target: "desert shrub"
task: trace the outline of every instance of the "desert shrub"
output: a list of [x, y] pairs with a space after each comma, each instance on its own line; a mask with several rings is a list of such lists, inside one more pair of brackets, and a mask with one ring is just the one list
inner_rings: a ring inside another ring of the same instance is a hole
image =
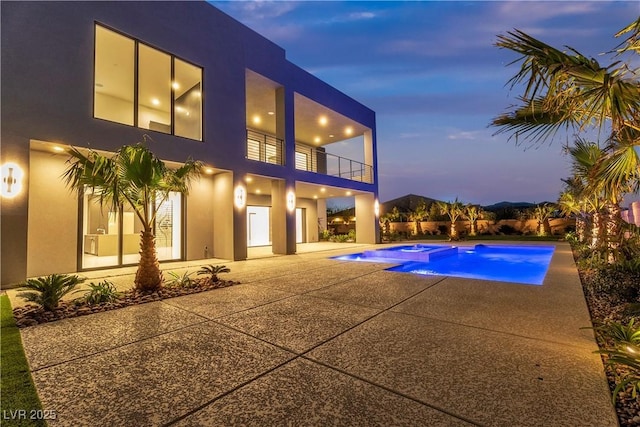
[[348, 241], [349, 240], [349, 236], [346, 234], [337, 234], [339, 235], [335, 235], [332, 237], [332, 241], [340, 243], [344, 243]]
[[26, 291], [16, 295], [30, 302], [33, 302], [43, 307], [45, 310], [50, 311], [57, 308], [62, 297], [72, 291], [79, 284], [86, 280], [75, 275], [57, 274], [26, 280], [20, 289]]
[[607, 365], [611, 367], [615, 375], [616, 386], [613, 392], [612, 398], [614, 403], [620, 392], [625, 391], [630, 387], [632, 397], [637, 398], [640, 387], [640, 329], [634, 325], [634, 321], [632, 318], [627, 325], [614, 322], [595, 328], [600, 334], [605, 343], [602, 349], [596, 352], [606, 355]]
[[349, 240], [351, 240], [355, 241], [356, 237], [356, 230], [354, 229], [350, 229], [347, 235]]
[[107, 280], [96, 283], [92, 282], [88, 284], [89, 290], [79, 290], [75, 293], [84, 292], [84, 296], [80, 299], [91, 305], [115, 301], [122, 294], [118, 292], [114, 284]]
[[328, 230], [322, 230], [319, 236], [320, 240], [323, 240], [328, 241], [333, 236], [333, 232], [334, 231], [326, 229]]

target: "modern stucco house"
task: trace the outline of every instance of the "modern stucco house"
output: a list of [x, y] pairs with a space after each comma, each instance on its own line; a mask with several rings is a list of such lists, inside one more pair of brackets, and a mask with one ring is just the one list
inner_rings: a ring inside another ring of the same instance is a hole
[[[178, 194], [159, 208], [156, 230], [160, 260], [194, 260], [213, 257], [232, 260], [245, 260], [250, 246], [271, 245], [275, 254], [295, 254], [297, 244], [318, 241], [319, 230], [326, 226], [326, 198], [350, 196], [355, 198], [358, 242], [373, 243], [378, 239], [375, 112], [288, 61], [284, 50], [205, 2], [1, 2], [2, 84], [1, 148], [2, 186], [1, 270], [3, 287], [32, 276], [136, 264], [139, 226], [128, 208], [100, 208], [92, 194], [77, 195], [66, 188], [61, 177], [68, 157], [64, 152], [66, 145], [114, 153], [121, 145], [137, 143], [148, 136], [151, 150], [169, 164], [178, 164], [190, 157], [204, 162], [206, 174], [193, 185], [187, 198]], [[332, 145], [342, 141], [360, 148], [356, 157], [349, 159], [332, 154]]]

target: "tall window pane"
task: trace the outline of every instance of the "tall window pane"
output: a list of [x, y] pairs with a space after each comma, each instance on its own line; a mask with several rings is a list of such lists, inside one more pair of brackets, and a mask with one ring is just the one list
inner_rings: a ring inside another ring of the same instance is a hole
[[134, 126], [134, 58], [135, 54], [134, 41], [102, 27], [96, 25], [95, 55], [94, 117]]
[[174, 91], [175, 123], [175, 135], [197, 140], [202, 140], [201, 130], [202, 128], [202, 102], [201, 89], [202, 73], [200, 68], [189, 64], [176, 58], [174, 61], [174, 68], [175, 78], [172, 84]]
[[138, 60], [138, 127], [165, 133], [171, 133], [171, 56], [139, 43]]

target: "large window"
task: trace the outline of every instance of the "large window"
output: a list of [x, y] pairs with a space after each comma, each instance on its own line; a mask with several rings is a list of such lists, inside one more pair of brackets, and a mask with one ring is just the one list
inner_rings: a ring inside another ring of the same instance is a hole
[[197, 140], [202, 140], [202, 69], [161, 51], [96, 24], [95, 45], [94, 117], [151, 130]]
[[[82, 269], [88, 269], [102, 267], [111, 267], [135, 264], [139, 262], [140, 234], [143, 228], [134, 211], [128, 205], [117, 207], [107, 205], [99, 206], [99, 196], [88, 190], [84, 193], [83, 202], [82, 227], [83, 231], [82, 248]], [[167, 199], [163, 201], [159, 198], [148, 208], [156, 213], [154, 228], [157, 255], [159, 260], [178, 260], [182, 258], [182, 194], [172, 192]]]

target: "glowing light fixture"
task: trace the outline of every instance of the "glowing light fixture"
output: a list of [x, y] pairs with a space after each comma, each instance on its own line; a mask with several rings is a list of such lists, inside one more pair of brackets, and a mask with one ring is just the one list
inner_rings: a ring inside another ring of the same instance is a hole
[[269, 115], [273, 115], [276, 114], [272, 111], [268, 111], [267, 114]]
[[347, 191], [346, 194], [347, 196], [351, 196], [352, 194], [352, 192], [351, 191]]
[[253, 181], [253, 178], [248, 176], [245, 179], [246, 182], [249, 183]]
[[180, 87], [179, 83], [174, 81], [172, 84], [172, 88], [175, 90], [178, 90]]
[[254, 115], [252, 119], [253, 123], [256, 124], [256, 125], [261, 123], [261, 121], [262, 121], [260, 116], [258, 115]]
[[246, 190], [244, 186], [240, 185], [239, 185], [235, 188], [234, 195], [234, 203], [237, 208], [240, 209], [244, 208], [246, 204]]
[[151, 101], [152, 104], [156, 106], [160, 105], [160, 101], [156, 98], [152, 98]]
[[319, 196], [315, 195], [314, 194], [313, 199], [318, 199], [318, 197]]
[[23, 171], [17, 164], [9, 162], [4, 164], [0, 169], [0, 173], [2, 180], [0, 193], [3, 198], [12, 198], [18, 195], [22, 188]]
[[326, 189], [323, 187], [321, 187], [320, 190], [322, 193], [326, 192]]
[[345, 128], [345, 134], [348, 135], [352, 135], [353, 133], [353, 129], [352, 127], [349, 127]]
[[287, 208], [290, 212], [294, 210], [295, 210], [296, 202], [296, 197], [294, 192], [290, 190], [287, 194], [286, 202], [287, 206]]
[[320, 125], [325, 126], [327, 125], [328, 121], [327, 117], [325, 116], [320, 116], [318, 121]]
[[205, 173], [208, 174], [213, 174], [214, 170], [213, 168], [209, 167], [205, 167], [204, 170]]
[[60, 153], [65, 151], [63, 147], [57, 146], [53, 146], [53, 151]]
[[256, 189], [256, 194], [261, 194], [261, 190], [260, 189]]
[[321, 138], [319, 137], [315, 137], [314, 139], [314, 143], [319, 143], [321, 142]]
[[380, 212], [380, 208], [379, 201], [376, 199], [374, 202], [374, 213], [376, 217], [379, 217]]

